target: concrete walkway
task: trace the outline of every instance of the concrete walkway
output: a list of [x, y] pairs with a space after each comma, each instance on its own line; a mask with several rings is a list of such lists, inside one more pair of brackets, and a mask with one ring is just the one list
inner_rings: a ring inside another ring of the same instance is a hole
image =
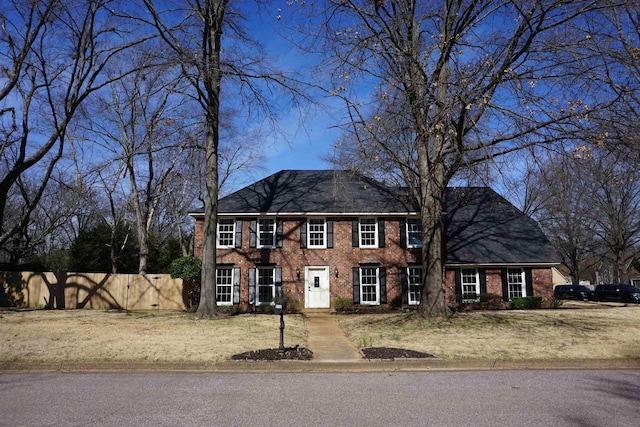
[[313, 360], [317, 362], [359, 362], [364, 361], [358, 349], [348, 340], [343, 331], [337, 323], [336, 316], [332, 315], [326, 310], [316, 311], [310, 310], [304, 312], [308, 335], [307, 342], [307, 348], [313, 352]]

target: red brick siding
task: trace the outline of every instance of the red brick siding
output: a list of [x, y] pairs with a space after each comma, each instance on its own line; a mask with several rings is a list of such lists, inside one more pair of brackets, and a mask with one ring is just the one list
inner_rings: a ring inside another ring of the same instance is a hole
[[544, 269], [533, 269], [532, 273], [533, 283], [534, 296], [540, 296], [544, 300], [553, 300], [553, 274], [551, 268], [546, 268]]
[[[234, 249], [218, 249], [217, 263], [222, 264], [231, 264], [241, 269], [241, 305], [246, 308], [248, 304], [248, 269], [263, 264], [272, 264], [282, 268], [282, 279], [283, 291], [288, 295], [295, 296], [304, 307], [304, 270], [306, 266], [328, 266], [330, 273], [330, 284], [331, 306], [337, 297], [352, 298], [352, 268], [364, 263], [374, 263], [386, 268], [387, 298], [388, 302], [401, 301], [401, 272], [407, 265], [420, 262], [420, 251], [400, 247], [400, 223], [398, 218], [387, 218], [385, 222], [385, 248], [363, 249], [352, 247], [351, 234], [353, 218], [334, 218], [334, 247], [329, 249], [301, 249], [299, 244], [300, 234], [300, 218], [277, 218], [283, 221], [283, 247], [271, 249], [249, 248], [249, 229], [250, 219], [242, 220], [242, 247]], [[552, 297], [551, 269], [533, 269], [534, 295], [548, 299]], [[487, 292], [502, 295], [501, 268], [486, 268]], [[455, 303], [455, 288], [454, 271], [450, 270], [445, 273], [445, 297], [448, 303]], [[202, 247], [203, 219], [197, 218], [195, 229], [195, 256], [202, 257]], [[296, 267], [300, 270], [300, 279], [296, 274]], [[334, 276], [337, 268], [338, 276]]]
[[[217, 262], [221, 264], [233, 264], [241, 269], [241, 304], [246, 304], [248, 300], [247, 274], [249, 269], [261, 264], [274, 264], [282, 268], [283, 291], [287, 294], [295, 297], [304, 305], [304, 270], [306, 266], [328, 266], [330, 273], [330, 292], [332, 305], [336, 297], [352, 297], [352, 268], [364, 263], [375, 263], [387, 268], [387, 298], [389, 302], [401, 297], [400, 274], [398, 267], [406, 267], [407, 263], [414, 263], [418, 260], [413, 253], [399, 247], [399, 220], [388, 220], [385, 225], [385, 248], [371, 249], [352, 248], [351, 235], [352, 219], [334, 219], [334, 247], [327, 249], [301, 249], [299, 244], [300, 234], [300, 219], [283, 219], [283, 248], [263, 249], [249, 248], [249, 220], [243, 220], [242, 241], [242, 248], [234, 249], [218, 249]], [[201, 256], [202, 251], [201, 246], [196, 246], [196, 256]], [[296, 268], [300, 269], [301, 274], [299, 280], [296, 275]], [[196, 232], [200, 229], [196, 224]], [[334, 276], [337, 268], [338, 276]], [[196, 243], [202, 240], [196, 238]]]
[[[538, 296], [543, 298], [543, 300], [549, 300], [553, 298], [553, 289], [552, 272], [550, 268], [532, 268], [532, 275], [534, 296]], [[486, 275], [486, 289], [488, 294], [494, 294], [503, 296], [502, 287], [502, 268], [489, 268], [485, 269]], [[455, 302], [455, 271], [452, 269], [445, 272], [445, 296], [447, 303], [452, 304]]]
[[503, 295], [502, 288], [502, 278], [501, 269], [486, 269], [486, 279], [487, 293], [492, 294]]
[[203, 253], [204, 229], [204, 218], [196, 218], [195, 228], [194, 233], [194, 256], [202, 259]]

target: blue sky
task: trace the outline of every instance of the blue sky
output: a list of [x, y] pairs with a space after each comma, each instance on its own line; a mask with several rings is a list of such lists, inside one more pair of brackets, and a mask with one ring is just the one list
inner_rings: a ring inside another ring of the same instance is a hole
[[[333, 166], [322, 158], [331, 156], [342, 134], [337, 126], [346, 121], [344, 113], [344, 104], [337, 98], [324, 97], [318, 100], [325, 105], [315, 106], [290, 107], [284, 103], [278, 106], [281, 112], [278, 122], [279, 132], [269, 131], [269, 124], [259, 125], [266, 134], [262, 142], [265, 159], [262, 170], [249, 172], [244, 177], [236, 177], [233, 187], [226, 188], [225, 192], [234, 191], [245, 185], [285, 169], [329, 169]], [[318, 57], [296, 49], [288, 38], [294, 39], [300, 36], [289, 28], [294, 27], [304, 11], [286, 6], [286, 1], [272, 1], [258, 13], [254, 2], [243, 4], [244, 16], [251, 17], [245, 24], [249, 34], [263, 45], [266, 55], [273, 60], [277, 69], [287, 69], [297, 73], [317, 84], [325, 84], [320, 73], [311, 71], [311, 67], [318, 61]], [[366, 99], [373, 85], [363, 84], [354, 89], [359, 100]], [[514, 161], [519, 164], [518, 158], [510, 160], [510, 170], [516, 173]], [[490, 184], [497, 189], [501, 186], [499, 180]], [[308, 32], [313, 32], [313, 28], [307, 27]]]
[[329, 116], [319, 115], [310, 122], [307, 129], [293, 129], [289, 141], [279, 138], [273, 142], [273, 148], [267, 148], [265, 153], [267, 157], [265, 176], [269, 175], [283, 169], [326, 169], [332, 166], [323, 161], [321, 156], [331, 154], [335, 142], [341, 133], [331, 128], [332, 124]]
[[[319, 100], [327, 105], [294, 107], [284, 106], [278, 123], [281, 133], [271, 132], [264, 144], [264, 153], [266, 160], [263, 171], [257, 174], [259, 179], [285, 169], [329, 169], [332, 165], [322, 160], [323, 156], [330, 155], [342, 132], [334, 127], [341, 121], [340, 114], [341, 106], [337, 100], [325, 98]], [[274, 1], [261, 13], [248, 14], [252, 19], [246, 24], [252, 35], [264, 45], [267, 54], [278, 62], [278, 67], [305, 73], [314, 62], [310, 54], [296, 50], [280, 33], [287, 31], [288, 24], [286, 21], [293, 18], [295, 12], [286, 6], [286, 1]], [[277, 19], [280, 14], [282, 19]]]

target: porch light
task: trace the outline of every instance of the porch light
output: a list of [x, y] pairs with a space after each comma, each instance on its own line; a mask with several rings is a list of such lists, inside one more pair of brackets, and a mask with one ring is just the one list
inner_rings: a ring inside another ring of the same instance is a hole
[[301, 274], [300, 268], [298, 267], [296, 267], [296, 270], [295, 270], [297, 278], [299, 279]]
[[338, 278], [339, 276], [339, 271], [337, 267], [335, 267], [334, 272], [335, 277]]

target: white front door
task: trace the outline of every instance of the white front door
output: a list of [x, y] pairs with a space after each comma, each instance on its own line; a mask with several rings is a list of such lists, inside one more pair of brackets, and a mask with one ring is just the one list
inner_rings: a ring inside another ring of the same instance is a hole
[[329, 274], [329, 267], [305, 267], [305, 308], [330, 308]]

